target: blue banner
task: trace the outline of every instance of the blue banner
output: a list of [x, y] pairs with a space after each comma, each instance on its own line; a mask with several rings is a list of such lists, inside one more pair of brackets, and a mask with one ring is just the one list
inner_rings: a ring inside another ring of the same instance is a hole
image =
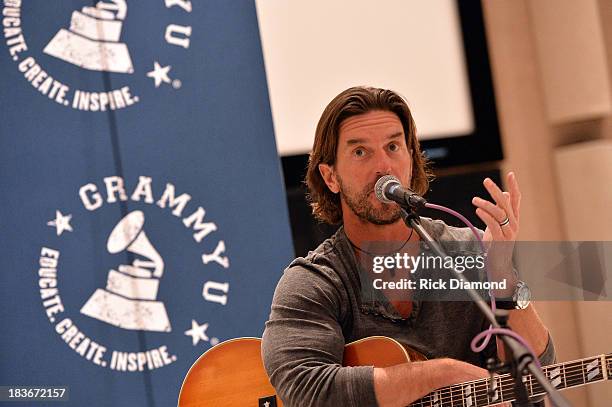
[[61, 405], [174, 406], [186, 371], [201, 353], [220, 341], [239, 336], [261, 336], [275, 285], [293, 253], [286, 204], [275, 143], [255, 8], [253, 1], [213, 1], [161, 0], [153, 2], [99, 1], [2, 1], [3, 35], [0, 98], [2, 117], [0, 124], [1, 257], [0, 292], [1, 337], [0, 386], [69, 386], [69, 402]]

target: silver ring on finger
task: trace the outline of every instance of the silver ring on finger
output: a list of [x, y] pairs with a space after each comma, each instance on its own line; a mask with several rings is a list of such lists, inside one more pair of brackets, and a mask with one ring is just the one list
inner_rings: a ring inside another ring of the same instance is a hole
[[508, 225], [510, 222], [509, 218], [507, 216], [503, 221], [499, 223], [500, 227], [502, 227]]

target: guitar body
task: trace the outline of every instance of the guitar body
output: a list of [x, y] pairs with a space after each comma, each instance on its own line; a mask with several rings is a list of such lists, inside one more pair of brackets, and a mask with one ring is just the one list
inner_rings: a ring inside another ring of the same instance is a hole
[[[269, 380], [261, 359], [261, 340], [257, 338], [239, 338], [226, 341], [213, 347], [200, 356], [187, 373], [180, 391], [178, 403], [179, 407], [211, 406], [238, 407], [277, 407], [283, 405]], [[513, 379], [507, 374], [497, 376], [491, 384], [489, 378], [480, 379], [438, 388], [410, 405], [417, 407], [484, 407], [515, 400]], [[387, 367], [407, 362], [425, 360], [423, 356], [409, 348], [405, 349], [399, 342], [387, 337], [376, 336], [362, 339], [346, 345], [343, 357], [343, 366], [364, 366]], [[548, 380], [559, 390], [612, 379], [612, 353], [543, 367], [543, 371]], [[530, 397], [544, 395], [544, 390], [527, 374], [525, 378]]]
[[[261, 340], [257, 338], [238, 338], [219, 343], [201, 355], [188, 372], [183, 382], [179, 396], [178, 406], [183, 407], [208, 406], [260, 406], [259, 400], [271, 397], [275, 397], [277, 406], [282, 406], [280, 398], [276, 397], [274, 388], [270, 383], [261, 358]], [[270, 403], [269, 407], [275, 406]]]
[[[211, 348], [201, 356], [188, 371], [180, 391], [178, 403], [179, 407], [211, 406], [270, 407], [283, 405], [270, 383], [261, 358], [261, 340], [257, 338], [239, 338], [223, 342]], [[398, 341], [385, 337], [368, 337], [346, 345], [343, 360], [343, 366], [364, 366], [387, 367], [414, 360], [425, 359], [416, 352], [407, 352]]]

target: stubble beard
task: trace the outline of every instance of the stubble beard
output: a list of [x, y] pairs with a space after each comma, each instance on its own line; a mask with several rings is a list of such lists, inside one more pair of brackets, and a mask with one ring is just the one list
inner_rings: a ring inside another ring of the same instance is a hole
[[379, 207], [374, 207], [369, 198], [374, 190], [375, 182], [369, 183], [359, 193], [353, 193], [345, 186], [340, 177], [338, 177], [340, 188], [340, 195], [352, 212], [362, 220], [377, 225], [388, 225], [397, 222], [401, 217], [401, 209], [397, 204], [381, 203]]

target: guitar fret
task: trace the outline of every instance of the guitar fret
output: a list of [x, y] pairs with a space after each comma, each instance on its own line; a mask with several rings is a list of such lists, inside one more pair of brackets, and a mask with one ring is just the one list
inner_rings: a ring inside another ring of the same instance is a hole
[[532, 393], [532, 396], [540, 395], [546, 392], [544, 390], [540, 383], [536, 381], [534, 384], [534, 389]]
[[433, 401], [432, 407], [441, 407], [440, 404], [440, 398], [439, 391], [437, 390], [433, 392], [433, 396], [432, 403]]
[[[509, 374], [493, 376], [493, 393], [489, 394], [489, 386], [491, 379], [487, 378], [465, 383], [460, 383], [435, 390], [410, 405], [416, 407], [482, 407], [514, 400], [516, 397], [513, 379]], [[612, 379], [612, 354], [583, 359], [542, 367], [544, 375], [555, 388], [564, 389], [600, 381]], [[543, 387], [530, 373], [521, 377], [530, 397], [539, 396], [546, 393]]]
[[481, 380], [482, 381], [477, 381], [472, 384], [472, 396], [473, 406], [477, 406], [480, 404], [479, 399], [479, 385], [483, 384], [479, 382], [483, 381]]
[[501, 401], [500, 396], [500, 390], [498, 384], [498, 376], [493, 376], [492, 381], [492, 389], [493, 389], [492, 393], [490, 397], [491, 402], [496, 402]]
[[[459, 385], [454, 385], [452, 386], [451, 387], [451, 393], [452, 405], [455, 406], [459, 406], [459, 404], [455, 404], [460, 402], [462, 407], [463, 407], [464, 399], [463, 401], [461, 386]], [[454, 391], [455, 393], [452, 392]], [[455, 397], [457, 396], [458, 398]]]
[[600, 365], [600, 358], [595, 358], [588, 361], [587, 366], [587, 378], [588, 382], [599, 381], [603, 379], [602, 368]]
[[[493, 376], [491, 379], [487, 379], [487, 405], [492, 404], [498, 401], [499, 401], [499, 391], [497, 387], [497, 376]], [[489, 388], [492, 384], [492, 394], [489, 393]], [[492, 380], [492, 383], [490, 383], [490, 380]]]
[[501, 401], [500, 396], [500, 390], [498, 384], [498, 376], [494, 376], [492, 379], [493, 392], [490, 396], [490, 400], [495, 403], [496, 402]]
[[473, 403], [469, 407], [474, 407], [475, 405], [474, 400], [473, 402], [475, 386], [476, 382], [472, 383], [467, 384], [467, 385], [470, 389], [470, 393], [466, 399], [465, 390], [466, 385], [463, 385], [459, 384], [458, 386], [460, 390], [460, 394], [461, 404], [462, 407], [467, 407], [468, 400], [469, 400]]
[[461, 393], [463, 396], [461, 400], [463, 407], [471, 407], [475, 404], [474, 403], [472, 399], [473, 395], [472, 394], [474, 389], [472, 383], [467, 384], [461, 388]]
[[569, 382], [571, 387], [580, 385], [585, 383], [582, 379], [582, 371], [581, 362], [574, 362], [566, 365], [566, 378]]
[[528, 382], [530, 378], [530, 375], [523, 375], [522, 377], [522, 381], [525, 388], [525, 390], [527, 393], [527, 397], [529, 397], [530, 396], [530, 392], [528, 386]]
[[[522, 376], [522, 381], [526, 390], [528, 398], [534, 396], [534, 380], [533, 376], [531, 374], [527, 374]], [[505, 390], [506, 394], [505, 399], [508, 401], [516, 400], [518, 395], [515, 393], [514, 380], [511, 376], [507, 376], [507, 390]]]
[[577, 364], [577, 368], [580, 371], [575, 374], [576, 378], [577, 385], [581, 385], [585, 383], [586, 383], [586, 378], [583, 360], [580, 360]]
[[562, 383], [561, 371], [561, 367], [557, 365], [557, 367], [552, 368], [547, 376], [553, 387], [558, 388]]
[[508, 401], [516, 399], [516, 396], [514, 386], [514, 380], [509, 374], [505, 374], [503, 379], [502, 380], [502, 386], [501, 384], [503, 400]]
[[440, 394], [441, 402], [443, 407], [449, 406], [452, 407], [453, 399], [452, 390], [452, 386], [448, 386], [448, 391], [444, 391], [440, 390]]
[[565, 365], [565, 371], [566, 383], [566, 387], [571, 386], [569, 387], [575, 386], [581, 384], [581, 368], [579, 363], [573, 362], [574, 363], [569, 363]]
[[451, 406], [454, 407], [459, 405], [459, 402], [463, 403], [463, 399], [460, 385], [453, 385], [450, 387], [451, 401]]
[[567, 365], [563, 364], [560, 366], [562, 367], [563, 375], [563, 380], [564, 384], [563, 388], [567, 388], [567, 377], [566, 366]]
[[529, 375], [527, 377], [529, 380], [529, 395], [532, 395], [533, 393], [533, 376]]
[[475, 387], [476, 401], [476, 405], [479, 406], [486, 406], [488, 403], [488, 385], [489, 379], [485, 379], [481, 381], [480, 385], [476, 385]]
[[488, 405], [491, 404], [491, 397], [489, 394], [489, 387], [491, 386], [491, 382], [490, 378], [486, 378], [485, 381], [485, 390], [484, 388], [485, 393], [486, 401], [484, 405]]
[[453, 406], [459, 406], [460, 403], [462, 407], [466, 407], [464, 405], [464, 400], [462, 390], [462, 386], [459, 384], [453, 386], [455, 390], [455, 394], [452, 397], [453, 402]]

